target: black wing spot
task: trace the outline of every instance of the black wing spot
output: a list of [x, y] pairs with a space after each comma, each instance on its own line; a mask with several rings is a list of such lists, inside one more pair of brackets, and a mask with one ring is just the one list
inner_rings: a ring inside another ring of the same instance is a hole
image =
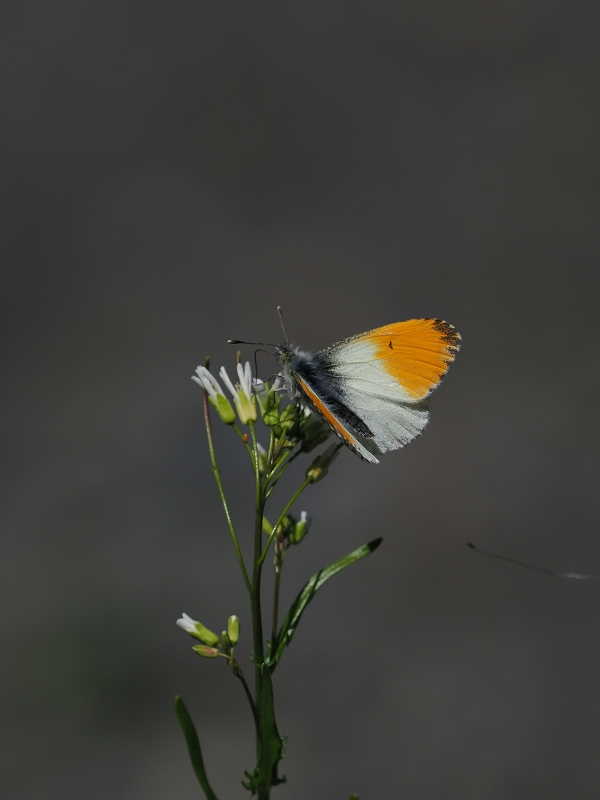
[[441, 340], [447, 344], [450, 351], [454, 353], [457, 351], [460, 345], [461, 338], [457, 331], [450, 324], [443, 320], [439, 319], [433, 319], [433, 329], [440, 334]]
[[393, 345], [391, 340], [389, 343], [390, 350], [391, 349], [393, 349]]

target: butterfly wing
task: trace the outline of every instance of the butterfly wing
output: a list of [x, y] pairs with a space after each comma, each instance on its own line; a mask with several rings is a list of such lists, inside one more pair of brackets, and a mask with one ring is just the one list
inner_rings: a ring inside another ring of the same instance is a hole
[[335, 344], [316, 355], [328, 369], [335, 383], [342, 402], [365, 423], [372, 434], [365, 443], [375, 445], [380, 452], [401, 448], [421, 433], [428, 421], [426, 398], [438, 385], [458, 351], [461, 337], [452, 326], [440, 319], [416, 319], [383, 326]]
[[334, 432], [342, 441], [362, 458], [372, 463], [379, 463], [379, 461], [365, 446], [364, 434], [371, 431], [362, 424], [360, 418], [341, 403], [329, 386], [326, 390], [320, 385], [318, 389], [307, 375], [302, 376], [299, 372], [295, 372], [293, 378], [298, 390], [312, 409], [318, 413], [330, 426]]

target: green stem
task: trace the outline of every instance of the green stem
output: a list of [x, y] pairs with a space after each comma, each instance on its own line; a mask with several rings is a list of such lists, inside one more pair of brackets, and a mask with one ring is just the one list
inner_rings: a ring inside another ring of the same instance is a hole
[[274, 479], [276, 475], [278, 476], [285, 466], [292, 450], [290, 449], [281, 456], [278, 452], [274, 452], [269, 463], [274, 465], [271, 471], [267, 477], [267, 481], [270, 481]]
[[269, 476], [269, 480], [272, 481], [266, 492], [266, 499], [270, 496], [278, 482], [289, 466], [295, 459], [297, 457], [302, 454], [302, 450], [298, 449], [287, 460], [283, 460], [276, 467]]
[[262, 565], [266, 556], [271, 543], [276, 534], [277, 530], [283, 519], [293, 504], [302, 492], [313, 482], [312, 478], [306, 478], [304, 482], [294, 494], [284, 508], [273, 528], [260, 558], [260, 564]]
[[250, 457], [254, 467], [254, 459], [252, 450], [249, 445], [247, 441], [247, 436], [245, 440], [244, 438], [245, 434], [243, 434], [236, 424], [231, 425], [235, 431], [247, 450]]
[[262, 564], [261, 557], [263, 513], [264, 508], [262, 494], [261, 477], [259, 472], [257, 438], [254, 423], [250, 422], [250, 429], [254, 455], [256, 484], [255, 491], [255, 514], [253, 571], [251, 589], [251, 605], [253, 636], [255, 679], [255, 704], [259, 711], [259, 722], [257, 730], [257, 759], [260, 755], [261, 737], [260, 700], [262, 688], [262, 675], [261, 668], [264, 661], [264, 653], [260, 589], [261, 585], [261, 570]]
[[[206, 426], [212, 470], [213, 475], [217, 484], [220, 497], [234, 546], [245, 584], [249, 592], [252, 592], [252, 588], [244, 562], [227, 503], [220, 475], [220, 471], [217, 464], [212, 432], [210, 417], [210, 409], [207, 390], [203, 394], [205, 422]], [[258, 461], [256, 457], [256, 470], [258, 470]]]
[[257, 732], [259, 731], [259, 719], [257, 709], [253, 699], [249, 688], [242, 671], [235, 659], [231, 658], [230, 661], [230, 666], [234, 675], [241, 681], [243, 688], [251, 708]]

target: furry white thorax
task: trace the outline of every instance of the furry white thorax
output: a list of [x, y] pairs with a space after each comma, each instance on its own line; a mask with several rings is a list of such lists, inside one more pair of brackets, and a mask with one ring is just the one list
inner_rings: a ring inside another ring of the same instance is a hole
[[303, 400], [305, 405], [305, 399], [293, 375], [293, 373], [299, 364], [309, 364], [313, 359], [313, 354], [308, 351], [302, 350], [296, 345], [282, 345], [275, 348], [276, 354], [280, 361], [282, 369], [279, 374], [283, 381], [286, 391], [291, 395], [293, 399], [299, 399]]

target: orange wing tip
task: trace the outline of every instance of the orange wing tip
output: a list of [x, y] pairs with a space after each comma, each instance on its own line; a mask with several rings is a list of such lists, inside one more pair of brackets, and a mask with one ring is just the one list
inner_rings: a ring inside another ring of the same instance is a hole
[[460, 336], [453, 326], [443, 320], [435, 318], [421, 318], [392, 324], [376, 330], [367, 335], [375, 347], [375, 360], [379, 362], [383, 370], [400, 384], [411, 400], [418, 401], [425, 398], [438, 384], [447, 371], [460, 347]]

